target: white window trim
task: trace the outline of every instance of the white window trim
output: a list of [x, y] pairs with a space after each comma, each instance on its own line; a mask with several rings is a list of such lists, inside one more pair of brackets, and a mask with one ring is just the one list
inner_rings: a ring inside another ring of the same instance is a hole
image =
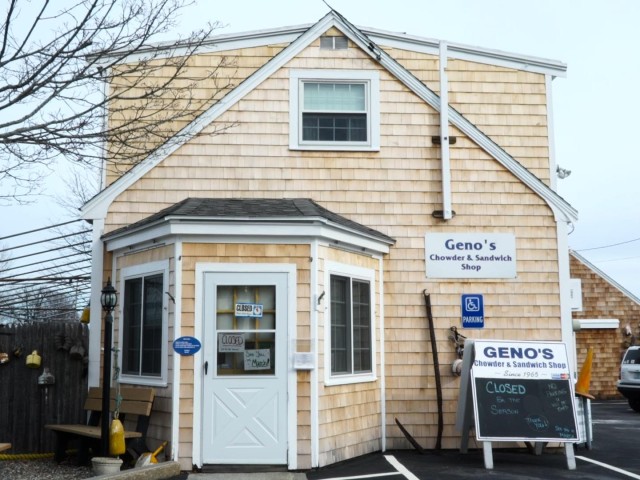
[[[376, 327], [375, 304], [375, 270], [329, 261], [325, 261], [325, 277], [324, 281], [326, 293], [326, 303], [327, 307], [325, 311], [324, 340], [324, 381], [327, 386], [372, 382], [377, 380], [376, 369], [376, 348], [375, 337]], [[354, 279], [367, 281], [370, 283], [371, 325], [370, 329], [371, 335], [371, 357], [372, 368], [371, 372], [351, 374], [332, 375], [331, 368], [331, 318], [330, 301], [331, 297], [330, 284], [330, 275], [338, 275], [348, 277]]]
[[[371, 70], [311, 70], [294, 70], [290, 72], [289, 148], [293, 150], [360, 151], [380, 151], [380, 91], [379, 72]], [[303, 81], [315, 81], [329, 81], [334, 80], [338, 82], [350, 81], [367, 83], [368, 117], [368, 143], [331, 142], [301, 143], [301, 108], [300, 96], [302, 92], [300, 86]]]
[[[120, 302], [120, 316], [118, 336], [118, 348], [122, 347], [123, 341], [124, 302], [125, 280], [158, 274], [163, 274], [163, 292], [168, 292], [169, 266], [169, 261], [165, 260], [122, 268], [120, 275], [120, 290], [119, 294]], [[132, 375], [126, 375], [121, 372], [119, 379], [120, 383], [129, 384], [165, 387], [168, 385], [168, 353], [167, 349], [168, 337], [168, 295], [162, 295], [162, 342], [161, 365], [161, 373], [160, 377], [155, 377]], [[122, 366], [122, 350], [120, 349], [118, 356], [120, 366]]]

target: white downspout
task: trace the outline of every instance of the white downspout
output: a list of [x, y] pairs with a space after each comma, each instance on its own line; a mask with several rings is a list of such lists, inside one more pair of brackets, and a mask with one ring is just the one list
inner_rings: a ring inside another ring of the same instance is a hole
[[447, 46], [446, 42], [440, 42], [440, 46], [439, 50], [440, 54], [440, 67], [439, 71], [440, 75], [440, 132], [441, 154], [442, 186], [442, 219], [447, 220], [452, 219], [451, 192], [451, 177], [450, 166], [448, 121], [448, 81], [446, 69], [447, 69]]

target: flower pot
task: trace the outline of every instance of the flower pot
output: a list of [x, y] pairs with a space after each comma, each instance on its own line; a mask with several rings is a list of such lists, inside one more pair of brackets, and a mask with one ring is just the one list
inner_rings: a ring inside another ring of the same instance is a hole
[[109, 457], [93, 457], [92, 460], [92, 465], [93, 471], [95, 476], [118, 473], [120, 470], [123, 461], [119, 458]]

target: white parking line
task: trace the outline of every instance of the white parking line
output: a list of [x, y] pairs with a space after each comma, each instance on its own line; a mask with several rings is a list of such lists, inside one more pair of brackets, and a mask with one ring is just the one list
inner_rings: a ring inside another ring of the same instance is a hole
[[390, 472], [386, 473], [373, 474], [343, 477], [333, 477], [329, 479], [323, 479], [326, 480], [350, 480], [367, 479], [380, 477], [401, 475], [401, 472]]
[[632, 478], [640, 480], [640, 475], [635, 474], [611, 465], [606, 464], [586, 457], [580, 456], [575, 456], [576, 459], [578, 459], [595, 464], [596, 465], [603, 467]]
[[412, 473], [393, 456], [391, 455], [385, 455], [385, 459], [399, 472], [408, 480], [420, 480]]

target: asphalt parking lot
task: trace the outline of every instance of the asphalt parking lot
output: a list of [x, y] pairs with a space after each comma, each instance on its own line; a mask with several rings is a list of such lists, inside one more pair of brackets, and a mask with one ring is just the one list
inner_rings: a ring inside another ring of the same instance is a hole
[[631, 410], [626, 401], [594, 401], [591, 405], [593, 424], [593, 439], [589, 449], [585, 444], [575, 447], [576, 470], [568, 470], [564, 449], [548, 448], [540, 455], [535, 455], [524, 449], [513, 449], [493, 450], [493, 470], [484, 469], [482, 449], [471, 450], [466, 454], [451, 450], [421, 454], [414, 450], [391, 451], [372, 454], [306, 473], [309, 480], [350, 480], [387, 479], [391, 480], [476, 479], [579, 479], [583, 480], [640, 479], [640, 414]]

